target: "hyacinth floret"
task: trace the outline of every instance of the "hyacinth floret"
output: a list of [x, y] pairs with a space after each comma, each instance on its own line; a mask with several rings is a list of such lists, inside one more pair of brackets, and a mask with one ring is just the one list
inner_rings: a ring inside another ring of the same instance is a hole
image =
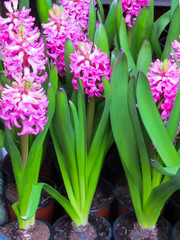
[[158, 107], [160, 111], [162, 119], [164, 119], [164, 123], [166, 123], [169, 116], [171, 112], [175, 99], [178, 88], [179, 81], [180, 75], [180, 69], [178, 69], [176, 64], [175, 63], [171, 63], [170, 60], [167, 59], [162, 62], [161, 61], [157, 59], [154, 63], [151, 63], [150, 71], [147, 75], [151, 88], [152, 93], [154, 100]]
[[97, 46], [91, 42], [87, 41], [88, 42], [83, 42], [79, 43], [78, 49], [74, 53], [70, 55], [71, 62], [70, 63], [71, 72], [74, 76], [72, 80], [73, 85], [76, 90], [78, 90], [78, 85], [77, 81], [78, 77], [82, 82], [85, 90], [85, 94], [88, 94], [89, 99], [90, 98], [94, 96], [101, 97], [104, 89], [102, 81], [102, 79], [103, 75], [109, 82], [111, 72], [110, 61], [107, 54], [108, 53], [100, 52], [100, 49], [97, 49]]
[[[62, 4], [67, 12], [68, 12], [70, 18], [75, 19], [73, 20], [79, 23], [80, 23], [84, 31], [86, 31], [88, 28], [89, 15], [90, 5], [90, 0], [60, 0], [60, 4]], [[94, 3], [95, 4], [96, 4], [95, 0]]]
[[16, 127], [21, 129], [21, 132], [18, 133], [19, 137], [21, 135], [33, 134], [36, 135], [44, 129], [44, 125], [46, 124], [47, 120], [46, 114], [47, 112], [48, 101], [44, 91], [37, 82], [33, 81], [33, 78], [30, 73], [26, 75], [16, 72], [11, 76], [15, 79], [11, 86], [6, 84], [4, 88], [1, 88], [0, 111], [0, 116], [5, 122], [6, 127], [11, 130], [13, 125]]
[[128, 27], [131, 28], [132, 28], [133, 24], [135, 24], [135, 22], [142, 8], [143, 7], [147, 5], [148, 7], [149, 3], [149, 0], [122, 0], [122, 11], [125, 16], [125, 21]]
[[[173, 49], [178, 61], [178, 62], [180, 66], [180, 42], [179, 42], [176, 40], [174, 40], [171, 45], [171, 46]], [[170, 52], [170, 59], [172, 63], [175, 63], [175, 58], [173, 52]], [[180, 40], [180, 36], [179, 34], [179, 38]]]
[[70, 39], [73, 43], [76, 49], [78, 46], [79, 41], [83, 41], [86, 39], [86, 35], [82, 34], [81, 27], [74, 22], [74, 20], [70, 19], [68, 13], [63, 7], [64, 6], [59, 6], [55, 4], [53, 4], [53, 8], [49, 10], [49, 16], [50, 14], [49, 23], [45, 24], [42, 24], [42, 25], [44, 29], [44, 34], [46, 35], [47, 49], [48, 55], [54, 62], [57, 66], [57, 69], [60, 76], [65, 76], [65, 68], [64, 51], [65, 43], [66, 39]]
[[[42, 37], [39, 41], [40, 32], [37, 27], [33, 28], [32, 27], [34, 24], [34, 19], [28, 16], [29, 12], [23, 7], [25, 14], [21, 14], [21, 12], [17, 11], [16, 4], [17, 0], [12, 0], [4, 4], [10, 12], [6, 15], [11, 15], [12, 19], [9, 17], [10, 21], [0, 27], [0, 34], [5, 33], [4, 38], [2, 36], [1, 41], [2, 45], [0, 49], [0, 53], [4, 56], [2, 58], [4, 65], [5, 71], [5, 75], [11, 80], [12, 74], [16, 71], [23, 73], [24, 69], [28, 67], [33, 74], [36, 81], [38, 81], [40, 84], [45, 81], [47, 77], [47, 72], [43, 76], [41, 71], [44, 71], [47, 60], [44, 53], [44, 45]], [[14, 10], [11, 5], [12, 3], [14, 7]], [[26, 18], [28, 20], [26, 23]]]

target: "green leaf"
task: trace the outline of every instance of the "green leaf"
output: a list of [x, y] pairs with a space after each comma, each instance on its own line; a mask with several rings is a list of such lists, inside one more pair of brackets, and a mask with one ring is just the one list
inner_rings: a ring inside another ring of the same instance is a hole
[[144, 7], [141, 11], [137, 18], [135, 23], [133, 27], [131, 39], [131, 43], [130, 47], [135, 63], [137, 60], [137, 58], [141, 47], [145, 39], [149, 39], [152, 28], [152, 24], [150, 21], [150, 11], [149, 7]]
[[162, 120], [155, 104], [154, 100], [152, 96], [151, 89], [148, 80], [144, 74], [140, 72], [138, 79], [137, 86], [137, 101], [141, 117], [145, 127], [153, 143], [166, 166], [174, 166], [179, 165], [180, 159], [171, 140]]
[[90, 4], [89, 17], [88, 26], [88, 30], [89, 36], [88, 34], [88, 38], [92, 43], [94, 40], [94, 36], [96, 25], [96, 12], [94, 2], [93, 0], [90, 0]]
[[154, 26], [153, 25], [151, 34], [150, 39], [152, 46], [153, 49], [157, 57], [158, 58], [160, 59], [162, 54], [162, 50], [160, 44], [160, 43], [155, 32]]
[[38, 13], [41, 23], [48, 23], [48, 20], [49, 16], [48, 12], [53, 6], [51, 0], [36, 0], [37, 7]]
[[70, 56], [70, 54], [74, 53], [75, 49], [74, 45], [70, 39], [66, 39], [65, 44], [65, 51], [64, 49], [65, 61], [66, 77], [66, 86], [68, 98], [70, 98], [72, 94], [73, 88], [74, 90], [72, 83], [73, 74], [69, 72], [71, 71], [71, 70], [69, 66], [71, 61]]
[[97, 0], [98, 11], [100, 15], [102, 21], [104, 24], [105, 19], [104, 12], [104, 10], [101, 0]]
[[29, 0], [19, 0], [19, 7], [18, 7], [21, 12], [23, 6], [25, 6], [27, 10], [28, 8], [29, 10], [30, 6]]
[[115, 141], [121, 158], [123, 163], [126, 167], [130, 173], [134, 177], [136, 184], [140, 191], [141, 181], [141, 176], [139, 167], [139, 157], [137, 144], [129, 110], [127, 93], [128, 95], [128, 74], [127, 59], [126, 55], [122, 52], [122, 56], [119, 56], [115, 65], [112, 71], [110, 80], [112, 92], [112, 100], [111, 104], [110, 113], [112, 129]]
[[116, 27], [116, 35], [119, 46], [120, 47], [119, 32], [121, 19], [122, 17], [122, 5], [121, 1], [118, 1], [116, 8], [116, 13], [115, 17], [116, 21], [115, 19]]
[[107, 17], [105, 21], [105, 27], [108, 38], [110, 48], [115, 35], [116, 29], [115, 19], [116, 11], [117, 0], [114, 0], [110, 6], [110, 7]]
[[131, 69], [132, 69], [132, 74], [135, 74], [136, 76], [136, 68], [134, 60], [131, 53], [128, 41], [127, 30], [126, 26], [125, 19], [122, 17], [120, 25], [119, 34], [120, 45], [125, 54], [126, 54], [128, 62], [128, 70]]
[[49, 83], [51, 84], [54, 91], [54, 96], [56, 94], [58, 86], [58, 77], [57, 68], [55, 65], [51, 67], [49, 79]]
[[179, 23], [180, 21], [180, 6], [178, 5], [175, 10], [173, 14], [169, 28], [168, 33], [166, 40], [165, 46], [163, 52], [161, 59], [162, 61], [166, 59], [167, 58], [169, 58], [169, 53], [171, 49], [170, 47], [171, 43], [175, 40], [178, 40], [179, 39], [180, 31]]
[[101, 23], [99, 23], [96, 29], [94, 38], [94, 42], [97, 46], [98, 50], [100, 47], [102, 53], [103, 52], [104, 52], [108, 54], [108, 59], [109, 57], [109, 46], [108, 39], [104, 25]]
[[151, 46], [149, 42], [150, 41], [145, 40], [143, 43], [138, 56], [137, 63], [137, 71], [142, 71], [145, 75], [149, 70], [150, 65], [151, 67], [152, 57], [152, 53]]
[[159, 38], [160, 36], [166, 27], [170, 22], [171, 18], [171, 14], [170, 10], [166, 12], [157, 19], [154, 24], [155, 35], [156, 35], [159, 40]]
[[156, 223], [160, 215], [160, 211], [161, 211], [165, 203], [173, 193], [179, 189], [180, 185], [180, 170], [178, 170], [177, 174], [173, 178], [166, 182], [162, 184], [161, 184], [152, 190], [152, 192], [149, 198], [144, 207], [144, 216], [146, 217], [146, 221], [147, 221], [146, 225], [149, 228], [153, 227]]
[[77, 212], [76, 209], [74, 209], [66, 198], [62, 196], [59, 192], [49, 185], [45, 183], [38, 183], [33, 186], [30, 199], [29, 200], [28, 209], [26, 215], [22, 217], [25, 221], [26, 220], [32, 217], [35, 213], [37, 209], [39, 202], [42, 189], [43, 189], [47, 192], [61, 204], [68, 214], [72, 219], [74, 223], [78, 226], [79, 225], [81, 221], [80, 217]]
[[170, 177], [175, 176], [178, 171], [180, 167], [180, 165], [178, 166], [167, 167], [163, 167], [158, 161], [151, 159], [151, 162], [154, 169], [163, 175], [172, 176]]
[[0, 131], [0, 148], [4, 147], [4, 132], [1, 128]]

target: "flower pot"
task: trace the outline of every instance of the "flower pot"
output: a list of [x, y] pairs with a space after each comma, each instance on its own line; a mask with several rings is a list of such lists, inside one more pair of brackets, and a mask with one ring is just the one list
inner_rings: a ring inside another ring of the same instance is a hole
[[90, 212], [91, 213], [97, 214], [103, 217], [108, 220], [109, 220], [111, 208], [111, 205], [114, 199], [113, 188], [112, 184], [107, 180], [103, 178], [100, 178], [92, 201]]
[[122, 215], [117, 218], [113, 225], [113, 235], [115, 240], [127, 240], [138, 239], [151, 240], [149, 239], [158, 240], [169, 240], [171, 239], [172, 229], [171, 224], [163, 217], [161, 215], [157, 222], [156, 227], [157, 228], [152, 228], [150, 232], [149, 229], [143, 229], [141, 226], [140, 228], [137, 222], [136, 217], [134, 212], [129, 212]]
[[[36, 212], [36, 217], [44, 220], [50, 223], [53, 223], [54, 216], [55, 200], [48, 194], [44, 191], [42, 191], [40, 201], [39, 206]], [[13, 203], [17, 202], [18, 200], [18, 196], [17, 189], [15, 183], [10, 183], [5, 186], [5, 194], [4, 194], [7, 205], [9, 216], [10, 219], [12, 219], [16, 218], [16, 216], [12, 207]], [[55, 186], [55, 185], [52, 180], [41, 178], [41, 181], [50, 184], [51, 186]], [[11, 196], [9, 193], [9, 192], [13, 194]]]
[[171, 205], [171, 220], [173, 224], [179, 221], [180, 219], [180, 190], [179, 190], [175, 192], [172, 196], [170, 201]]
[[[6, 240], [5, 236], [6, 237], [8, 237], [8, 239], [19, 239], [38, 240], [42, 239], [45, 240], [54, 240], [54, 230], [52, 226], [44, 220], [40, 219], [37, 218], [34, 226], [29, 228], [28, 230], [24, 230], [20, 229], [19, 228], [18, 224], [17, 219], [13, 219], [8, 221], [1, 225], [0, 226], [0, 233], [4, 236], [1, 238], [0, 236], [0, 239]], [[24, 238], [21, 237], [23, 236]]]
[[[51, 176], [52, 171], [53, 167], [53, 163], [55, 155], [53, 151], [52, 149], [51, 151], [51, 147], [49, 147], [47, 153], [47, 154], [44, 160], [40, 169], [39, 176], [47, 178], [50, 178]], [[12, 166], [11, 160], [8, 154], [4, 157], [2, 168], [3, 168], [5, 183], [14, 182], [14, 176]]]
[[173, 227], [172, 231], [172, 235], [171, 240], [179, 240], [180, 238], [180, 221], [178, 221]]
[[[100, 240], [105, 240], [103, 239], [110, 240], [112, 236], [112, 231], [110, 223], [104, 218], [96, 214], [94, 214], [90, 213], [89, 218], [89, 222], [93, 227], [95, 230], [98, 237], [97, 239]], [[57, 240], [62, 240], [69, 239], [70, 234], [73, 229], [73, 226], [72, 221], [68, 215], [65, 215], [57, 220], [53, 226], [54, 228], [54, 239]], [[84, 238], [87, 239], [89, 240], [89, 238]], [[80, 240], [82, 238], [78, 239]], [[83, 237], [82, 239], [84, 239]]]

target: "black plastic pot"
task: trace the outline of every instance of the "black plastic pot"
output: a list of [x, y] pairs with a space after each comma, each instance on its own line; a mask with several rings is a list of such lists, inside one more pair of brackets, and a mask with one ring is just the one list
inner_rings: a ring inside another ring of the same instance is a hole
[[[134, 212], [128, 212], [118, 217], [115, 221], [113, 225], [113, 234], [114, 240], [125, 240], [130, 239], [129, 233], [130, 234], [134, 228], [134, 224], [137, 223], [137, 220]], [[170, 240], [171, 238], [172, 231], [172, 227], [171, 225], [164, 217], [160, 216], [157, 222], [158, 236], [158, 240]], [[146, 240], [147, 239], [149, 240], [150, 238], [142, 238]], [[120, 230], [117, 229], [120, 228]], [[126, 220], [126, 224], [125, 222]]]
[[178, 221], [173, 227], [172, 231], [172, 235], [171, 240], [179, 240], [180, 238], [180, 221]]
[[[97, 223], [92, 226], [96, 229], [96, 231], [97, 233], [101, 240], [102, 239], [111, 240], [112, 236], [112, 229], [110, 224], [106, 219], [101, 216], [96, 214], [90, 213], [89, 218], [89, 222], [91, 225], [93, 221], [94, 222]], [[69, 235], [72, 228], [72, 221], [68, 215], [65, 215], [57, 220], [54, 224], [53, 226], [54, 228], [54, 240], [61, 240], [61, 235], [62, 237], [62, 239], [69, 239]], [[65, 225], [65, 231], [63, 228]], [[101, 228], [98, 229], [99, 226], [101, 226]], [[102, 223], [103, 223], [103, 227], [102, 228]], [[60, 233], [59, 235], [57, 234]], [[61, 227], [62, 225], [62, 229]]]
[[[42, 222], [46, 225], [48, 226], [50, 232], [50, 236], [48, 240], [54, 240], [54, 229], [52, 225], [45, 221], [41, 219], [37, 218], [36, 219]], [[0, 228], [6, 226], [6, 225], [11, 223], [13, 222], [17, 222], [17, 219], [12, 219], [0, 225]], [[2, 234], [1, 233], [0, 237], [0, 240], [6, 240], [8, 239], [11, 240], [5, 236]], [[1, 232], [1, 231], [0, 229], [0, 234]], [[2, 237], [1, 239], [1, 234], [2, 236]]]

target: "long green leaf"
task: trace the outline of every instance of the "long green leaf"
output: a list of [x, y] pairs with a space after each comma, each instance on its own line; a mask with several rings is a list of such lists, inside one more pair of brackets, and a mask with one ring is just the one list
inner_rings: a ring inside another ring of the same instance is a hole
[[48, 23], [49, 13], [48, 15], [48, 10], [52, 8], [52, 4], [51, 0], [36, 0], [37, 8], [39, 16], [41, 23]]
[[179, 157], [175, 149], [167, 131], [161, 118], [153, 99], [150, 86], [148, 80], [144, 74], [140, 72], [137, 85], [137, 101], [141, 117], [145, 127], [153, 143], [166, 166], [174, 166], [179, 165], [180, 161]]
[[28, 8], [29, 10], [30, 6], [29, 0], [19, 0], [19, 7], [18, 7], [21, 12], [23, 6], [25, 6], [27, 10]]
[[167, 167], [163, 167], [158, 161], [152, 159], [151, 162], [154, 169], [160, 173], [164, 175], [171, 176], [171, 177], [176, 175], [176, 174], [178, 171], [180, 167], [180, 165], [178, 166]]
[[52, 187], [49, 185], [45, 183], [38, 183], [34, 185], [32, 191], [28, 206], [28, 209], [26, 215], [22, 217], [25, 221], [26, 220], [32, 217], [36, 211], [37, 208], [39, 203], [40, 195], [43, 188], [46, 191], [61, 204], [66, 211], [72, 219], [75, 224], [79, 225], [81, 222], [80, 218], [76, 210], [71, 205], [68, 200], [64, 197], [57, 191]]
[[90, 0], [90, 6], [89, 15], [88, 28], [88, 32], [89, 36], [88, 34], [88, 38], [92, 43], [94, 40], [94, 36], [96, 25], [96, 12], [94, 4], [94, 1], [92, 0]]
[[151, 46], [149, 42], [150, 41], [145, 40], [143, 43], [138, 56], [137, 63], [137, 71], [142, 71], [145, 75], [149, 70], [150, 65], [151, 67], [152, 57], [152, 53]]
[[110, 7], [107, 17], [105, 21], [105, 27], [108, 38], [110, 48], [115, 35], [116, 29], [115, 19], [116, 11], [117, 0], [114, 0], [110, 6]]
[[124, 53], [120, 56], [119, 56], [115, 65], [112, 71], [110, 83], [111, 83], [112, 95], [112, 101], [110, 111], [112, 129], [115, 141], [123, 163], [126, 167], [132, 176], [134, 176], [135, 181], [140, 191], [141, 181], [141, 177], [139, 165], [139, 157], [137, 145], [134, 131], [129, 111], [127, 94], [128, 92], [128, 74], [127, 59]]
[[97, 1], [98, 8], [103, 24], [105, 20], [104, 11], [104, 10], [101, 0], [97, 0]]
[[166, 26], [170, 23], [171, 17], [171, 12], [170, 10], [168, 11], [161, 16], [155, 21], [154, 26], [155, 33], [158, 39], [159, 39], [159, 38]]

